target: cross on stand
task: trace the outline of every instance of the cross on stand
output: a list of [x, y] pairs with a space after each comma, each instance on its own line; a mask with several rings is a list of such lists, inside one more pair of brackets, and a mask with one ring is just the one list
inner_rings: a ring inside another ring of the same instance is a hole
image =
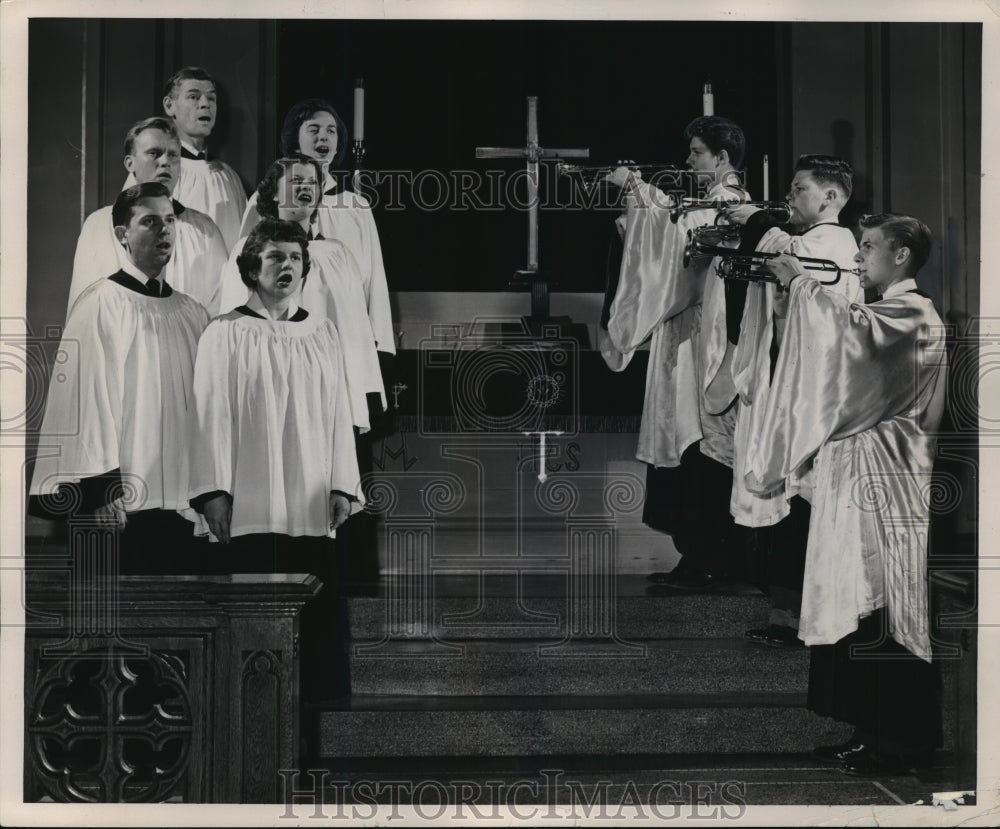
[[589, 149], [543, 149], [538, 144], [537, 96], [527, 96], [527, 145], [521, 148], [476, 147], [476, 158], [525, 158], [527, 162], [528, 214], [529, 225], [528, 242], [528, 260], [526, 269], [515, 271], [515, 280], [529, 283], [532, 295], [531, 304], [531, 316], [528, 320], [529, 328], [535, 334], [543, 322], [550, 321], [549, 288], [548, 277], [538, 269], [538, 163], [540, 159], [577, 158], [589, 158]]

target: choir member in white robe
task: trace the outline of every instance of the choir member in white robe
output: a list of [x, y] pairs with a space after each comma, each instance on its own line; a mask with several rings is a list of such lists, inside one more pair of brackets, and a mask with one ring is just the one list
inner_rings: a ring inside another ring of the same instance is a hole
[[[720, 371], [728, 345], [724, 335], [709, 338], [723, 354], [704, 354], [701, 339], [706, 295], [710, 303], [708, 318], [713, 326], [725, 313], [723, 293], [707, 283], [716, 278], [708, 260], [702, 257], [683, 264], [689, 229], [714, 223], [719, 211], [712, 207], [677, 212], [681, 193], [670, 194], [637, 179], [623, 166], [608, 177], [612, 184], [628, 185], [621, 268], [605, 331], [598, 329], [602, 355], [612, 370], [623, 371], [642, 342], [650, 341], [645, 393], [636, 457], [647, 464], [647, 499], [643, 519], [647, 524], [670, 533], [682, 560], [672, 572], [652, 574], [654, 581], [682, 589], [700, 589], [730, 575], [742, 578], [745, 534], [732, 523], [727, 506], [732, 483], [733, 396], [712, 411], [705, 406], [702, 391]], [[748, 201], [738, 171], [744, 156], [745, 140], [741, 127], [719, 116], [696, 118], [685, 130], [690, 152], [686, 162], [708, 202]]]
[[[808, 522], [809, 479], [804, 469], [768, 492], [751, 492], [745, 485], [747, 462], [762, 434], [762, 417], [767, 405], [774, 362], [781, 343], [788, 297], [773, 283], [758, 282], [749, 285], [733, 357], [732, 372], [739, 399], [734, 439], [734, 477], [730, 509], [737, 523], [755, 529], [754, 545], [763, 560], [765, 581], [771, 604], [768, 627], [747, 630], [747, 638], [769, 646], [802, 647], [797, 631]], [[858, 246], [851, 230], [838, 224], [839, 215], [852, 193], [853, 171], [844, 160], [822, 155], [804, 155], [798, 161], [786, 200], [790, 209], [790, 227], [777, 227], [773, 218], [749, 205], [725, 208], [729, 220], [746, 225], [741, 246], [767, 253], [785, 253], [831, 261], [844, 270], [836, 283], [822, 288], [857, 302], [864, 297], [857, 276], [850, 272]], [[832, 282], [837, 273], [823, 275]]]
[[[357, 275], [363, 286], [369, 320], [381, 361], [386, 365], [395, 352], [390, 302], [379, 236], [370, 205], [363, 195], [340, 187], [331, 172], [341, 166], [349, 144], [346, 125], [331, 105], [323, 99], [311, 98], [296, 103], [285, 116], [281, 132], [282, 154], [287, 157], [301, 154], [319, 161], [323, 171], [322, 198], [316, 214], [316, 233], [325, 239], [339, 241], [344, 245], [357, 264]], [[243, 218], [241, 234], [245, 236], [263, 217], [257, 206], [257, 194], [253, 193], [249, 201]]]
[[248, 237], [238, 260], [240, 275], [250, 291], [247, 303], [211, 321], [200, 340], [194, 378], [194, 422], [190, 447], [192, 505], [205, 515], [212, 536], [223, 543], [217, 551], [230, 572], [308, 572], [317, 575], [326, 587], [302, 612], [302, 658], [304, 681], [309, 696], [338, 694], [338, 670], [323, 674], [335, 662], [341, 646], [333, 633], [337, 619], [333, 561], [337, 552], [329, 540], [352, 512], [363, 507], [343, 355], [335, 326], [322, 314], [311, 314], [297, 303], [304, 279], [312, 276], [307, 240], [298, 223], [264, 220]]
[[121, 192], [112, 209], [115, 233], [128, 254], [123, 268], [85, 289], [69, 314], [62, 341], [76, 343], [80, 359], [64, 363], [50, 385], [39, 443], [39, 453], [29, 491], [36, 515], [72, 517], [73, 512], [93, 513], [107, 527], [122, 530], [118, 540], [121, 573], [185, 573], [197, 558], [191, 550], [196, 518], [188, 503], [187, 443], [196, 344], [209, 318], [202, 305], [164, 282], [163, 273], [172, 251], [175, 221], [170, 193], [163, 184], [148, 182]]
[[[211, 316], [217, 313], [219, 279], [228, 254], [226, 246], [216, 224], [206, 215], [174, 199], [174, 211], [176, 219], [173, 251], [164, 271], [164, 278], [173, 288], [198, 300]], [[126, 135], [124, 165], [136, 182], [158, 181], [174, 192], [181, 166], [181, 149], [172, 121], [160, 116], [137, 121]], [[127, 259], [125, 251], [116, 239], [109, 205], [94, 212], [85, 220], [76, 248], [67, 311], [86, 288], [120, 269]]]
[[[165, 113], [173, 121], [181, 143], [181, 169], [175, 196], [181, 203], [208, 215], [220, 230], [228, 253], [240, 236], [241, 218], [247, 202], [245, 189], [239, 176], [227, 163], [208, 155], [208, 141], [217, 119], [217, 94], [215, 81], [203, 68], [188, 67], [175, 72], [166, 82], [162, 99]], [[125, 182], [126, 187], [135, 182], [131, 175]]]
[[[319, 163], [305, 156], [282, 158], [274, 163], [257, 189], [258, 202], [267, 222], [276, 219], [298, 222], [310, 238], [309, 248], [313, 274], [304, 287], [303, 301], [314, 313], [329, 318], [336, 326], [347, 363], [347, 380], [354, 422], [361, 432], [369, 431], [373, 413], [385, 409], [385, 394], [375, 341], [368, 314], [363, 280], [356, 262], [347, 247], [335, 240], [328, 240], [318, 235], [316, 221], [320, 192], [321, 171]], [[223, 272], [220, 307], [224, 313], [246, 302], [248, 290], [240, 277], [237, 259], [246, 240], [235, 247]]]
[[882, 299], [865, 306], [824, 288], [793, 258], [780, 258], [771, 267], [783, 284], [790, 285], [787, 325], [761, 433], [747, 465], [746, 481], [751, 490], [766, 491], [812, 464], [814, 478], [800, 627], [801, 638], [813, 647], [808, 705], [813, 711], [852, 723], [857, 730], [847, 744], [817, 748], [820, 759], [842, 762], [847, 773], [862, 775], [893, 773], [927, 761], [940, 739], [940, 715], [929, 631], [927, 569], [929, 490], [945, 396], [946, 356], [944, 327], [929, 298], [916, 287], [915, 276], [930, 255], [931, 235], [925, 224], [911, 217], [885, 214], [863, 218], [859, 263], [863, 287], [877, 289]]

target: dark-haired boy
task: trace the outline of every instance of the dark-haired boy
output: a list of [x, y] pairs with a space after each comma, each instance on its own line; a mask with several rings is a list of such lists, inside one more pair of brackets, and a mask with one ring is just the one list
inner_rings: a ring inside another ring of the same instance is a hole
[[[166, 82], [163, 93], [163, 110], [173, 122], [181, 144], [181, 172], [174, 196], [183, 204], [208, 215], [218, 226], [229, 252], [239, 237], [241, 221], [247, 200], [243, 184], [237, 173], [226, 163], [208, 155], [208, 140], [215, 126], [217, 114], [217, 85], [209, 73], [200, 67], [186, 67], [175, 72]], [[130, 176], [125, 185], [129, 186], [136, 181]]]
[[169, 190], [162, 183], [148, 182], [121, 191], [111, 211], [115, 235], [127, 253], [122, 269], [86, 288], [70, 310], [62, 340], [78, 344], [79, 360], [64, 363], [51, 383], [39, 439], [39, 451], [29, 492], [29, 510], [40, 517], [64, 516], [66, 503], [75, 503], [81, 512], [94, 514], [106, 526], [120, 529], [121, 573], [185, 572], [190, 564], [185, 555], [192, 540], [196, 516], [187, 504], [188, 482], [187, 447], [193, 370], [198, 339], [209, 320], [203, 305], [164, 282], [163, 271], [172, 253], [176, 220]]
[[811, 464], [815, 475], [799, 636], [812, 647], [808, 705], [811, 710], [855, 725], [855, 733], [844, 745], [817, 747], [817, 758], [840, 763], [848, 774], [867, 776], [888, 774], [929, 763], [940, 740], [941, 719], [935, 667], [931, 662], [926, 571], [929, 504], [927, 499], [945, 396], [946, 358], [943, 325], [928, 296], [918, 289], [914, 277], [929, 257], [932, 235], [925, 224], [909, 216], [885, 214], [863, 218], [861, 248], [856, 257], [863, 287], [876, 289], [882, 298], [867, 306], [823, 289], [796, 259], [783, 256], [770, 265], [773, 272], [789, 290], [788, 323], [759, 440], [747, 465], [749, 485], [763, 492]]
[[713, 326], [725, 316], [724, 301], [706, 259], [695, 259], [685, 268], [684, 255], [689, 230], [715, 221], [717, 209], [711, 206], [677, 213], [684, 182], [696, 181], [699, 197], [715, 202], [749, 199], [739, 174], [745, 151], [745, 136], [738, 124], [718, 116], [702, 116], [689, 123], [684, 134], [689, 143], [688, 167], [692, 177], [673, 182], [679, 192], [665, 193], [625, 167], [614, 170], [608, 181], [627, 189], [622, 261], [605, 331], [598, 331], [602, 354], [611, 370], [622, 371], [643, 341], [650, 340], [645, 394], [636, 457], [647, 464], [647, 492], [643, 519], [649, 526], [669, 533], [682, 559], [671, 572], [651, 575], [656, 582], [680, 589], [696, 590], [710, 587], [731, 573], [742, 556], [743, 536], [729, 516], [735, 395], [710, 411], [704, 405], [702, 391], [728, 369], [726, 337], [713, 336]]
[[[771, 605], [768, 627], [746, 631], [751, 641], [778, 647], [802, 647], [797, 632], [808, 524], [810, 479], [807, 470], [799, 471], [767, 492], [751, 492], [745, 484], [746, 464], [762, 434], [762, 418], [768, 400], [774, 364], [782, 342], [788, 297], [772, 283], [749, 284], [739, 329], [735, 331], [730, 320], [730, 337], [737, 341], [733, 357], [733, 376], [740, 401], [734, 439], [734, 479], [730, 509], [736, 523], [755, 529], [753, 543], [763, 567]], [[825, 155], [804, 155], [798, 159], [786, 201], [790, 210], [789, 225], [781, 227], [767, 213], [750, 206], [735, 206], [724, 209], [730, 221], [745, 224], [741, 248], [769, 253], [783, 253], [830, 261], [844, 270], [836, 284], [821, 288], [857, 302], [864, 298], [857, 276], [849, 272], [858, 248], [852, 231], [838, 224], [839, 214], [852, 194], [853, 171], [845, 160]], [[826, 273], [822, 278], [831, 280], [836, 274]]]

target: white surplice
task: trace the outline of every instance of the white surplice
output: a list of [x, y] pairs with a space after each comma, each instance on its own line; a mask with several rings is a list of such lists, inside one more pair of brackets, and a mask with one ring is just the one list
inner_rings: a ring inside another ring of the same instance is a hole
[[[358, 265], [357, 276], [363, 287], [368, 315], [378, 351], [395, 355], [395, 338], [393, 332], [390, 301], [379, 236], [371, 208], [363, 195], [347, 191], [324, 193], [314, 228], [323, 239], [339, 241], [346, 246]], [[246, 237], [261, 218], [257, 206], [257, 194], [253, 193], [248, 202], [242, 223], [241, 235]], [[325, 183], [328, 187], [334, 183], [329, 177]]]
[[344, 357], [334, 325], [318, 313], [297, 322], [260, 318], [232, 311], [210, 322], [200, 340], [194, 378], [195, 402], [191, 445], [191, 498], [219, 490], [232, 495], [231, 534], [274, 533], [296, 536], [333, 536], [329, 499], [332, 490], [354, 496], [352, 512], [363, 506], [345, 372]]
[[[163, 272], [164, 280], [174, 288], [198, 300], [212, 316], [218, 312], [218, 288], [223, 266], [228, 256], [228, 250], [215, 223], [201, 211], [174, 203], [177, 217], [173, 253]], [[67, 307], [67, 316], [75, 301], [88, 286], [122, 269], [129, 258], [113, 233], [112, 206], [106, 206], [89, 215], [84, 223], [77, 244]]]
[[[308, 247], [311, 265], [298, 299], [300, 305], [313, 315], [330, 319], [335, 325], [346, 363], [347, 381], [353, 422], [364, 433], [370, 429], [367, 395], [371, 391], [379, 395], [384, 410], [387, 404], [373, 333], [370, 326], [363, 286], [358, 276], [358, 267], [347, 247], [337, 241], [323, 239], [310, 241]], [[238, 242], [223, 269], [220, 291], [220, 310], [225, 313], [246, 303], [251, 292], [241, 279], [236, 261], [245, 244], [245, 239]]]
[[[789, 500], [795, 494], [809, 495], [805, 471], [779, 483], [770, 492], [750, 492], [744, 482], [748, 460], [762, 434], [762, 421], [770, 389], [770, 354], [775, 325], [784, 326], [783, 317], [776, 316], [776, 301], [782, 307], [785, 303], [773, 283], [752, 283], [748, 287], [739, 340], [733, 352], [732, 374], [740, 402], [736, 417], [734, 443], [734, 480], [730, 510], [737, 523], [745, 526], [758, 527], [774, 525], [790, 513]], [[770, 229], [757, 246], [758, 252], [785, 253], [833, 261], [845, 271], [854, 268], [853, 258], [858, 250], [854, 235], [849, 229], [830, 222], [816, 225], [799, 235], [791, 235], [777, 228]], [[838, 283], [820, 288], [856, 303], [864, 299], [858, 276], [843, 272]], [[824, 281], [835, 279], [836, 272], [818, 274]]]
[[[706, 411], [702, 403], [702, 365], [699, 342], [702, 321], [702, 301], [711, 264], [707, 257], [695, 257], [686, 269], [682, 264], [689, 229], [714, 223], [718, 211], [710, 208], [685, 212], [674, 223], [666, 196], [645, 183], [639, 183], [637, 196], [628, 199], [624, 248], [618, 286], [610, 310], [607, 335], [599, 330], [600, 349], [607, 365], [615, 371], [624, 371], [636, 349], [648, 338], [650, 342], [644, 401], [636, 458], [657, 467], [676, 467], [686, 447], [704, 438], [703, 453], [731, 466], [732, 413], [720, 418]], [[716, 184], [707, 194], [707, 200], [748, 199], [746, 192]]]
[[[127, 490], [134, 492], [122, 504], [127, 512], [156, 508], [175, 510], [194, 522], [197, 516], [188, 506], [187, 446], [194, 363], [198, 338], [209, 320], [203, 305], [177, 290], [162, 299], [142, 294], [104, 278], [86, 289], [73, 306], [62, 335], [63, 351], [68, 359], [55, 364], [39, 441], [39, 455], [29, 491], [31, 495], [52, 495], [61, 485], [120, 469]], [[129, 264], [126, 272], [145, 282], [146, 277]]]
[[913, 292], [916, 283], [908, 279], [889, 288], [882, 300], [866, 306], [822, 289], [813, 278], [800, 277], [792, 281], [787, 326], [757, 444], [747, 466], [747, 484], [764, 492], [813, 463], [814, 482], [799, 635], [807, 645], [833, 644], [857, 629], [859, 618], [887, 606], [893, 638], [917, 656], [930, 661], [926, 558], [932, 471], [946, 390], [945, 329], [930, 299]]

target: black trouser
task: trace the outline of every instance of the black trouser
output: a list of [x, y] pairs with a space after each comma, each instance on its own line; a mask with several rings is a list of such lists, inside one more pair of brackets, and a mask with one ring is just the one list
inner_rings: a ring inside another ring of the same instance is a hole
[[881, 609], [860, 620], [858, 629], [832, 645], [812, 646], [807, 707], [816, 713], [853, 724], [860, 738], [873, 744], [878, 752], [893, 755], [905, 755], [929, 752], [941, 745], [942, 733], [939, 671], [937, 666], [915, 656], [890, 637], [886, 630], [886, 611]]
[[194, 524], [173, 510], [151, 509], [127, 514], [125, 527], [118, 536], [120, 571], [122, 575], [204, 575], [225, 573], [225, 563], [210, 549], [219, 546], [194, 537]]
[[319, 594], [305, 605], [300, 614], [300, 682], [302, 699], [316, 701], [346, 696], [349, 688], [347, 649], [347, 610], [339, 589], [337, 546], [331, 538], [307, 536], [293, 537], [276, 534], [251, 534], [232, 538], [229, 545], [213, 545], [224, 548], [230, 573], [302, 573], [315, 575], [324, 584]]
[[647, 465], [646, 492], [643, 520], [650, 527], [670, 534], [678, 552], [691, 564], [714, 575], [744, 579], [748, 577], [747, 551], [749, 530], [736, 524], [730, 514], [729, 507], [733, 480], [731, 468], [701, 453], [698, 442], [685, 449], [678, 467], [666, 468]]
[[770, 597], [772, 609], [770, 623], [797, 628], [801, 608], [802, 592], [811, 509], [809, 503], [799, 496], [794, 496], [790, 501], [790, 514], [775, 525], [757, 528], [752, 531], [751, 545], [754, 549], [754, 557], [759, 562], [762, 572], [764, 586]]

